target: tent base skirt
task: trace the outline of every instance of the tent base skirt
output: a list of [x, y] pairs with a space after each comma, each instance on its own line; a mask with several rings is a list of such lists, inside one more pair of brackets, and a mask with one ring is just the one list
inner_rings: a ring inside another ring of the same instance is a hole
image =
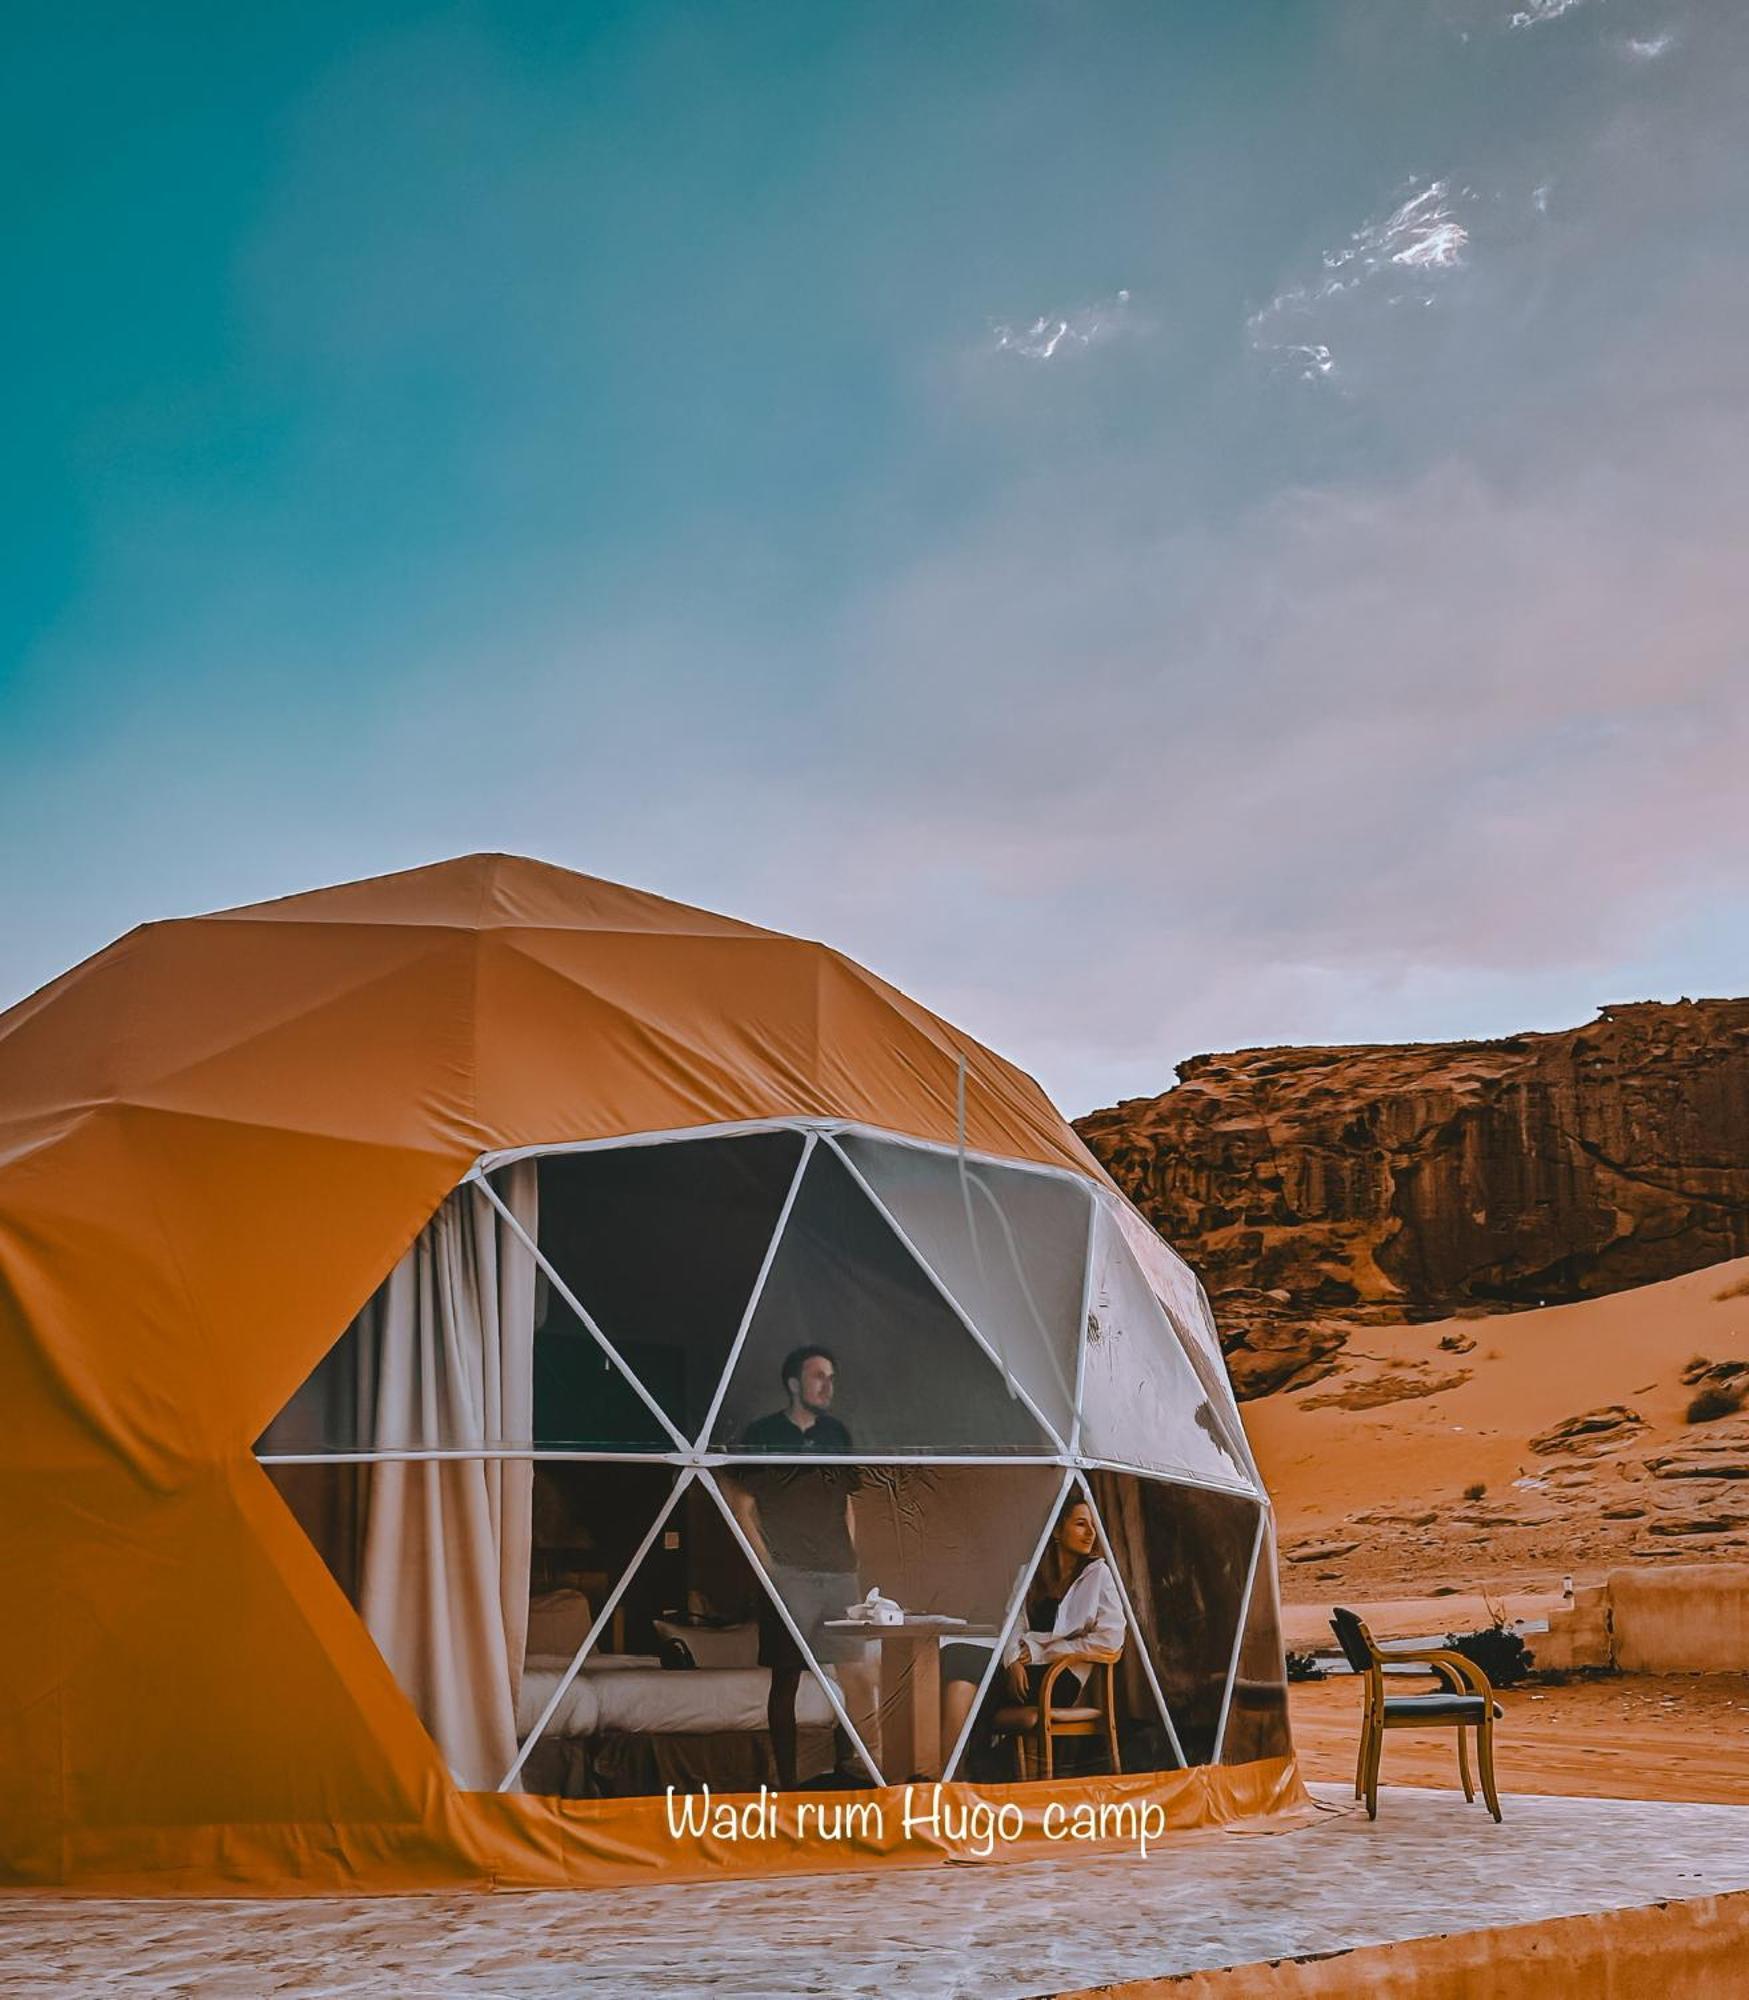
[[360, 1825], [260, 1824], [79, 1830], [45, 1854], [0, 1859], [0, 1888], [97, 1896], [248, 1897], [599, 1889], [685, 1880], [812, 1874], [878, 1867], [1031, 1860], [1158, 1850], [1163, 1835], [1294, 1814], [1310, 1805], [1294, 1758], [1166, 1773], [1013, 1785], [918, 1785], [804, 1796], [713, 1798], [701, 1827], [702, 1798], [569, 1801], [508, 1794], [442, 1792], [419, 1821]]

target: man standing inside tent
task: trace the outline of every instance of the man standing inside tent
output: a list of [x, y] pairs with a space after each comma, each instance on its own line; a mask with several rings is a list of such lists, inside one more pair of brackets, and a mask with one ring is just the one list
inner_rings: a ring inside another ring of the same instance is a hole
[[[879, 1687], [873, 1647], [852, 1633], [830, 1628], [861, 1595], [854, 1532], [854, 1496], [861, 1482], [857, 1466], [847, 1463], [811, 1466], [794, 1463], [739, 1474], [731, 1494], [735, 1514], [814, 1659], [833, 1668], [847, 1710], [871, 1757], [879, 1758]], [[744, 1452], [848, 1460], [853, 1448], [850, 1430], [830, 1412], [836, 1389], [836, 1358], [823, 1346], [805, 1346], [787, 1353], [780, 1367], [788, 1405], [750, 1424], [740, 1446]], [[761, 1605], [759, 1660], [771, 1673], [767, 1718], [780, 1789], [793, 1789], [797, 1781], [796, 1702], [805, 1661], [788, 1627], [767, 1598]], [[844, 1745], [840, 1768], [854, 1766], [854, 1750]]]

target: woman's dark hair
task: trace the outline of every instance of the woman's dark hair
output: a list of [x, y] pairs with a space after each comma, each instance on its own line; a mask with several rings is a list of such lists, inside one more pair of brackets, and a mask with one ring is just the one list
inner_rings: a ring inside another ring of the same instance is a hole
[[[1028, 1624], [1036, 1628], [1042, 1621], [1033, 1618], [1033, 1606], [1047, 1600], [1058, 1602], [1089, 1565], [1099, 1557], [1097, 1548], [1066, 1557], [1059, 1551], [1058, 1536], [1065, 1522], [1077, 1508], [1087, 1508], [1091, 1516], [1093, 1511], [1085, 1495], [1072, 1494], [1062, 1507], [1054, 1523], [1043, 1555], [1028, 1590], [1026, 1601]], [[1061, 1576], [1054, 1589], [1051, 1580], [1053, 1575]]]

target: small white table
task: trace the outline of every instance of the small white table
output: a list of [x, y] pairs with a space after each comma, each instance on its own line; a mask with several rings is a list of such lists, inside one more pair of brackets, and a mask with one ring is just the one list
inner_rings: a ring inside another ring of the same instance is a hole
[[[998, 1628], [933, 1614], [907, 1614], [899, 1624], [884, 1624], [846, 1618], [824, 1620], [824, 1629], [860, 1636], [882, 1647], [882, 1747], [879, 1760], [886, 1781], [899, 1785], [913, 1778], [937, 1779], [942, 1774], [943, 1748], [940, 1738], [940, 1643], [942, 1639], [996, 1640]], [[906, 1677], [907, 1695], [888, 1708], [884, 1691], [901, 1677]], [[894, 1673], [887, 1673], [888, 1657], [893, 1659]]]

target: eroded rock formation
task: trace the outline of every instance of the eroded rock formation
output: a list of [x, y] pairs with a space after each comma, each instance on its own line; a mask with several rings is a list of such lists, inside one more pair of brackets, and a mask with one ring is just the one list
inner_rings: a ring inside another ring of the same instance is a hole
[[1581, 1029], [1485, 1041], [1393, 1046], [1253, 1050], [1197, 1057], [1179, 1066], [1175, 1088], [1087, 1115], [1076, 1127], [1126, 1191], [1198, 1270], [1210, 1292], [1242, 1395], [1308, 1378], [1354, 1324], [1573, 1300], [1659, 1280], [1749, 1251], [1749, 999], [1613, 1005]]

